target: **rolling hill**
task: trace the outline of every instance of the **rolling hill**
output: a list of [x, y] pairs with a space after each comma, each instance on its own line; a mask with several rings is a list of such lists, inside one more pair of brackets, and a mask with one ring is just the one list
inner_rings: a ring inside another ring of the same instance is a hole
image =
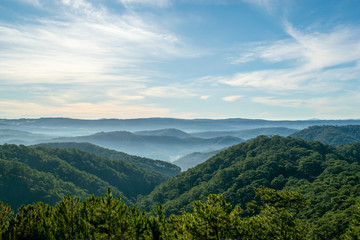
[[295, 138], [300, 138], [306, 140], [311, 140], [318, 141], [332, 145], [338, 145], [351, 143], [356, 142], [360, 142], [360, 125], [348, 125], [346, 126], [313, 126], [294, 133], [291, 136]]
[[156, 159], [168, 161], [174, 160], [179, 157], [195, 151], [209, 151], [224, 148], [241, 142], [244, 140], [234, 137], [220, 137], [207, 139], [199, 138], [180, 138], [172, 136], [146, 135], [140, 135], [125, 131], [117, 131], [115, 132], [102, 132], [91, 135], [76, 137], [57, 138], [52, 140], [52, 142], [87, 142], [106, 148], [112, 149], [130, 154]]
[[43, 141], [49, 139], [50, 137], [43, 134], [35, 134], [30, 132], [17, 130], [7, 129], [0, 129], [0, 144], [6, 144], [4, 143], [13, 144], [26, 144], [31, 143], [37, 141]]
[[288, 136], [292, 134], [297, 131], [299, 130], [295, 129], [292, 129], [284, 127], [268, 127], [270, 128], [265, 128], [247, 129], [243, 130], [223, 131], [213, 131], [199, 132], [191, 133], [192, 136], [196, 137], [207, 138], [211, 138], [223, 136], [229, 136], [238, 137], [244, 139], [250, 139], [258, 136], [261, 135], [272, 136], [270, 135]]
[[207, 195], [222, 193], [225, 199], [234, 205], [239, 204], [241, 208], [246, 209], [245, 203], [256, 200], [253, 189], [260, 186], [270, 187], [278, 190], [282, 189], [296, 191], [304, 194], [310, 205], [301, 211], [300, 217], [306, 219], [311, 227], [311, 233], [315, 239], [339, 239], [340, 235], [344, 233], [351, 219], [354, 205], [356, 201], [360, 196], [360, 144], [356, 143], [349, 145], [335, 147], [317, 142], [310, 142], [299, 139], [277, 136], [271, 137], [261, 136], [247, 142], [242, 143], [224, 150], [203, 163], [176, 176], [156, 187], [150, 195], [139, 200], [138, 205], [146, 209], [159, 202], [164, 204], [166, 213], [178, 213], [191, 210], [191, 203], [196, 200], [206, 200]]
[[194, 152], [186, 155], [173, 162], [175, 164], [181, 167], [181, 171], [186, 171], [186, 170], [195, 166], [205, 161], [216, 154], [222, 150], [214, 150], [216, 151], [206, 152]]
[[193, 135], [177, 129], [171, 128], [169, 129], [164, 129], [148, 131], [141, 131], [135, 132], [135, 134], [149, 136], [169, 136], [181, 138], [190, 138], [194, 137]]
[[174, 176], [179, 173], [181, 169], [176, 165], [165, 161], [155, 160], [127, 154], [125, 153], [100, 147], [89, 143], [65, 142], [60, 143], [46, 143], [35, 145], [36, 146], [42, 146], [50, 148], [73, 148], [78, 149], [98, 155], [104, 157], [114, 160], [122, 160], [135, 165], [136, 166], [144, 169], [158, 172], [166, 175], [170, 177]]
[[112, 160], [76, 149], [54, 149], [42, 147], [30, 147], [5, 144], [0, 146], [0, 200], [10, 204], [13, 208], [17, 208], [21, 204], [27, 204], [37, 201], [42, 201], [50, 204], [54, 204], [67, 194], [76, 195], [82, 197], [86, 197], [92, 194], [99, 195], [107, 191], [109, 186], [116, 195], [121, 195], [124, 200], [129, 203], [135, 200], [139, 194], [147, 195], [155, 186], [169, 178], [164, 175], [156, 172], [138, 168], [133, 165], [121, 160]]

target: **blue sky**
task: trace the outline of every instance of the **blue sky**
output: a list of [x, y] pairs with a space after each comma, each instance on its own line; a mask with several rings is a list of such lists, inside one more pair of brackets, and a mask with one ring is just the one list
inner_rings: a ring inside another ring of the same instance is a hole
[[229, 118], [233, 117], [271, 119], [360, 119], [360, 1], [356, 0], [136, 0], [0, 0], [0, 118], [72, 117], [89, 119], [110, 118], [172, 117], [181, 118]]

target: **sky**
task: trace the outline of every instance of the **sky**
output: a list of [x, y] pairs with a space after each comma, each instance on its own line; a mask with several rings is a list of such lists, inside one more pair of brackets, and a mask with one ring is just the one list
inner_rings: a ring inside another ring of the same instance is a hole
[[85, 119], [166, 117], [191, 119], [196, 118], [242, 118], [280, 120], [327, 119], [360, 119], [360, 0], [99, 0], [0, 0], [0, 118], [68, 117]]

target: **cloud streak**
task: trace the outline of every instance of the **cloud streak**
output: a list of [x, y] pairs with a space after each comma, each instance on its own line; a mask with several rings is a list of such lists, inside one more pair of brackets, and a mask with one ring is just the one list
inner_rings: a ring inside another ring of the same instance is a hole
[[222, 98], [222, 100], [229, 102], [233, 102], [239, 99], [245, 97], [241, 95], [235, 95], [233, 96], [227, 96]]
[[118, 0], [127, 7], [132, 7], [141, 5], [157, 7], [167, 7], [171, 4], [169, 0]]
[[[360, 42], [357, 40], [360, 36], [360, 28], [356, 26], [350, 27], [338, 27], [332, 31], [323, 33], [315, 32], [302, 32], [287, 23], [285, 29], [291, 38], [279, 41], [253, 49], [251, 53], [246, 53], [236, 62], [243, 63], [247, 61], [266, 61], [275, 66], [264, 70], [248, 72], [240, 72], [230, 77], [225, 77], [219, 82], [233, 86], [259, 88], [280, 91], [294, 90], [311, 91], [339, 91], [343, 86], [343, 82], [356, 79], [360, 72], [359, 64], [360, 60]], [[323, 88], [328, 85], [327, 89]]]
[[[0, 78], [14, 82], [67, 82], [116, 81], [119, 76], [138, 73], [137, 70], [141, 70], [140, 65], [150, 59], [165, 59], [171, 57], [179, 57], [185, 54], [184, 46], [177, 36], [162, 29], [157, 29], [143, 21], [140, 16], [133, 13], [126, 13], [122, 15], [113, 15], [108, 13], [105, 8], [98, 8], [83, 0], [62, 0], [66, 19], [61, 21], [56, 19], [37, 19], [21, 25], [0, 23], [0, 49]], [[70, 13], [66, 11], [70, 8]]]
[[[126, 115], [126, 118], [136, 118], [160, 116], [164, 117], [171, 113], [171, 109], [158, 107], [151, 104], [129, 105], [120, 104], [117, 102], [111, 101], [107, 101], [95, 104], [87, 102], [74, 103], [55, 106], [46, 105], [32, 102], [8, 101], [0, 101], [0, 111], [5, 115], [16, 118], [21, 117], [30, 117], [34, 118], [43, 117], [55, 117], [59, 116], [92, 119], [107, 118], [111, 118], [115, 117], [122, 118]], [[19, 116], [19, 112], [23, 112], [24, 116]], [[31, 113], [28, 113], [28, 109], [31, 109]]]

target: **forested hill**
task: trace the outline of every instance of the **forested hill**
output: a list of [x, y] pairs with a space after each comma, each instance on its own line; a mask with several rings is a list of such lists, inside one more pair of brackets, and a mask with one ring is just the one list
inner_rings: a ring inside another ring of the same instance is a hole
[[195, 166], [203, 162], [220, 152], [222, 150], [214, 150], [216, 151], [206, 152], [194, 152], [186, 155], [173, 162], [175, 164], [181, 167], [181, 171], [185, 171], [190, 168]]
[[75, 148], [101, 156], [109, 158], [113, 160], [123, 160], [144, 169], [158, 172], [166, 175], [171, 177], [176, 175], [176, 174], [180, 173], [181, 169], [176, 165], [165, 161], [157, 160], [131, 155], [121, 152], [104, 148], [93, 144], [87, 143], [65, 142], [58, 143], [43, 143], [34, 146], [42, 146], [52, 148]]
[[294, 133], [290, 136], [297, 138], [300, 138], [306, 140], [313, 140], [318, 141], [332, 145], [337, 145], [346, 144], [354, 142], [360, 142], [360, 125], [333, 126], [326, 125], [328, 126], [312, 126], [300, 131]]
[[67, 194], [74, 195], [84, 198], [92, 194], [99, 195], [107, 191], [110, 186], [115, 195], [121, 195], [126, 202], [130, 203], [136, 198], [138, 194], [147, 194], [154, 189], [155, 186], [169, 178], [164, 175], [156, 172], [138, 168], [136, 166], [120, 160], [112, 160], [79, 150], [75, 149], [53, 149], [41, 147], [31, 147], [12, 145], [0, 145], [0, 200], [9, 204], [15, 209], [21, 205], [39, 201], [51, 204], [58, 202]]
[[300, 213], [301, 217], [307, 220], [311, 229], [311, 234], [316, 239], [338, 239], [340, 235], [344, 233], [350, 221], [356, 199], [360, 196], [360, 144], [356, 143], [343, 146], [335, 147], [317, 142], [306, 141], [289, 137], [281, 137], [277, 136], [271, 137], [260, 136], [247, 142], [229, 148], [219, 153], [205, 162], [174, 177], [168, 181], [156, 187], [150, 195], [140, 200], [138, 206], [148, 209], [158, 202], [164, 204], [166, 213], [178, 213], [184, 210], [189, 211], [194, 200], [205, 200], [209, 194], [223, 193], [225, 199], [234, 205], [239, 204], [242, 208], [246, 208], [245, 203], [254, 200], [254, 187], [264, 186], [279, 190], [283, 189], [296, 191], [304, 194], [310, 204]]

